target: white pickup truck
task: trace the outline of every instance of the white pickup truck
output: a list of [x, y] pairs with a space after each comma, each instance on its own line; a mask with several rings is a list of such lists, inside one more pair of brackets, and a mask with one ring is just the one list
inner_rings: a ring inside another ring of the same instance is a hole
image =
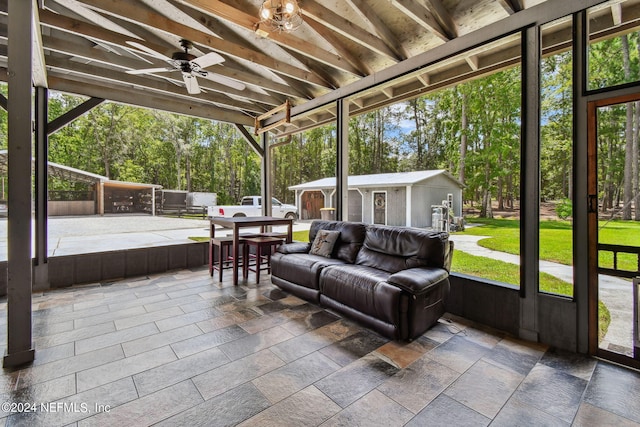
[[[246, 196], [242, 198], [240, 205], [226, 206], [208, 206], [208, 217], [237, 217], [260, 216], [264, 215], [262, 214], [261, 196]], [[297, 206], [282, 203], [276, 199], [272, 197], [272, 216], [275, 217], [298, 219]]]

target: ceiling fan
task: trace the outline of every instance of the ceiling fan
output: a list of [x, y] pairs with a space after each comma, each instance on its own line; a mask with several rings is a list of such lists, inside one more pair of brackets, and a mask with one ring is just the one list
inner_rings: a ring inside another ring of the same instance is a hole
[[179, 41], [183, 51], [174, 52], [171, 57], [166, 56], [135, 41], [127, 41], [128, 44], [141, 50], [159, 59], [166, 61], [169, 65], [165, 67], [134, 70], [125, 71], [129, 74], [150, 74], [160, 72], [166, 72], [181, 71], [188, 94], [200, 94], [201, 90], [196, 77], [202, 77], [230, 87], [237, 90], [245, 90], [245, 85], [234, 80], [220, 75], [209, 72], [204, 69], [210, 66], [224, 62], [224, 58], [215, 52], [211, 52], [199, 57], [188, 53], [189, 49], [193, 48], [192, 42], [183, 39]]

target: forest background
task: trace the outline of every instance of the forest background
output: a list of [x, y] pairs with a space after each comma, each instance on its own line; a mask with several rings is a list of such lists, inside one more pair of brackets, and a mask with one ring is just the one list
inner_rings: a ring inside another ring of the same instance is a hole
[[[355, 175], [437, 169], [447, 169], [464, 184], [464, 199], [467, 206], [477, 206], [481, 217], [492, 217], [492, 206], [501, 210], [517, 209], [520, 191], [521, 109], [521, 69], [514, 67], [491, 75], [352, 118], [349, 123], [349, 175]], [[235, 204], [242, 196], [259, 194], [261, 182], [260, 159], [233, 125], [107, 102], [97, 107], [50, 137], [48, 160], [118, 180], [162, 185], [166, 189], [215, 192], [219, 204]], [[571, 52], [546, 57], [541, 64], [542, 87], [541, 154], [541, 201], [567, 202], [572, 196], [572, 139]], [[640, 124], [640, 102], [606, 112], [611, 115], [599, 139], [599, 179], [604, 182], [600, 196], [603, 210], [627, 204], [638, 191], [638, 141]], [[285, 203], [296, 203], [289, 186], [335, 175], [336, 155], [336, 125], [326, 125], [293, 136], [289, 143], [273, 148], [273, 195]], [[590, 51], [590, 86], [597, 87], [638, 80], [640, 75], [638, 33], [632, 33], [593, 45]], [[52, 92], [49, 104], [49, 121], [85, 101], [80, 97]], [[81, 184], [50, 179], [49, 190], [88, 190]], [[6, 112], [0, 110], [0, 150], [7, 147]], [[622, 213], [624, 219], [631, 219], [631, 209]], [[632, 218], [640, 221], [640, 210], [636, 209]], [[6, 96], [6, 85], [0, 88]]]

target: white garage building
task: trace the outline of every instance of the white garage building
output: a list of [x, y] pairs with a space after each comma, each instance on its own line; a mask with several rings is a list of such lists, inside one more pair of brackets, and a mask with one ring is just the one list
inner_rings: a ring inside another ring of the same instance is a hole
[[[369, 223], [404, 226], [425, 227], [432, 227], [432, 207], [442, 205], [444, 200], [452, 199], [453, 216], [462, 216], [462, 195], [463, 185], [445, 169], [408, 172], [350, 176], [348, 178], [348, 197], [349, 201], [348, 220]], [[301, 219], [314, 219], [321, 218], [321, 208], [336, 207], [335, 195], [336, 177], [330, 177], [289, 187], [296, 192], [296, 199]]]

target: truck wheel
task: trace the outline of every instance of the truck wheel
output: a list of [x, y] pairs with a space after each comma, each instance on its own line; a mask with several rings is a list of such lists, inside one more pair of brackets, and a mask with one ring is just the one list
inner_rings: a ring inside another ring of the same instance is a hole
[[291, 219], [295, 220], [297, 219], [297, 215], [295, 213], [291, 212], [290, 212], [285, 215], [286, 220], [287, 219]]
[[243, 213], [237, 213], [232, 216], [234, 217], [245, 217], [247, 216]]

